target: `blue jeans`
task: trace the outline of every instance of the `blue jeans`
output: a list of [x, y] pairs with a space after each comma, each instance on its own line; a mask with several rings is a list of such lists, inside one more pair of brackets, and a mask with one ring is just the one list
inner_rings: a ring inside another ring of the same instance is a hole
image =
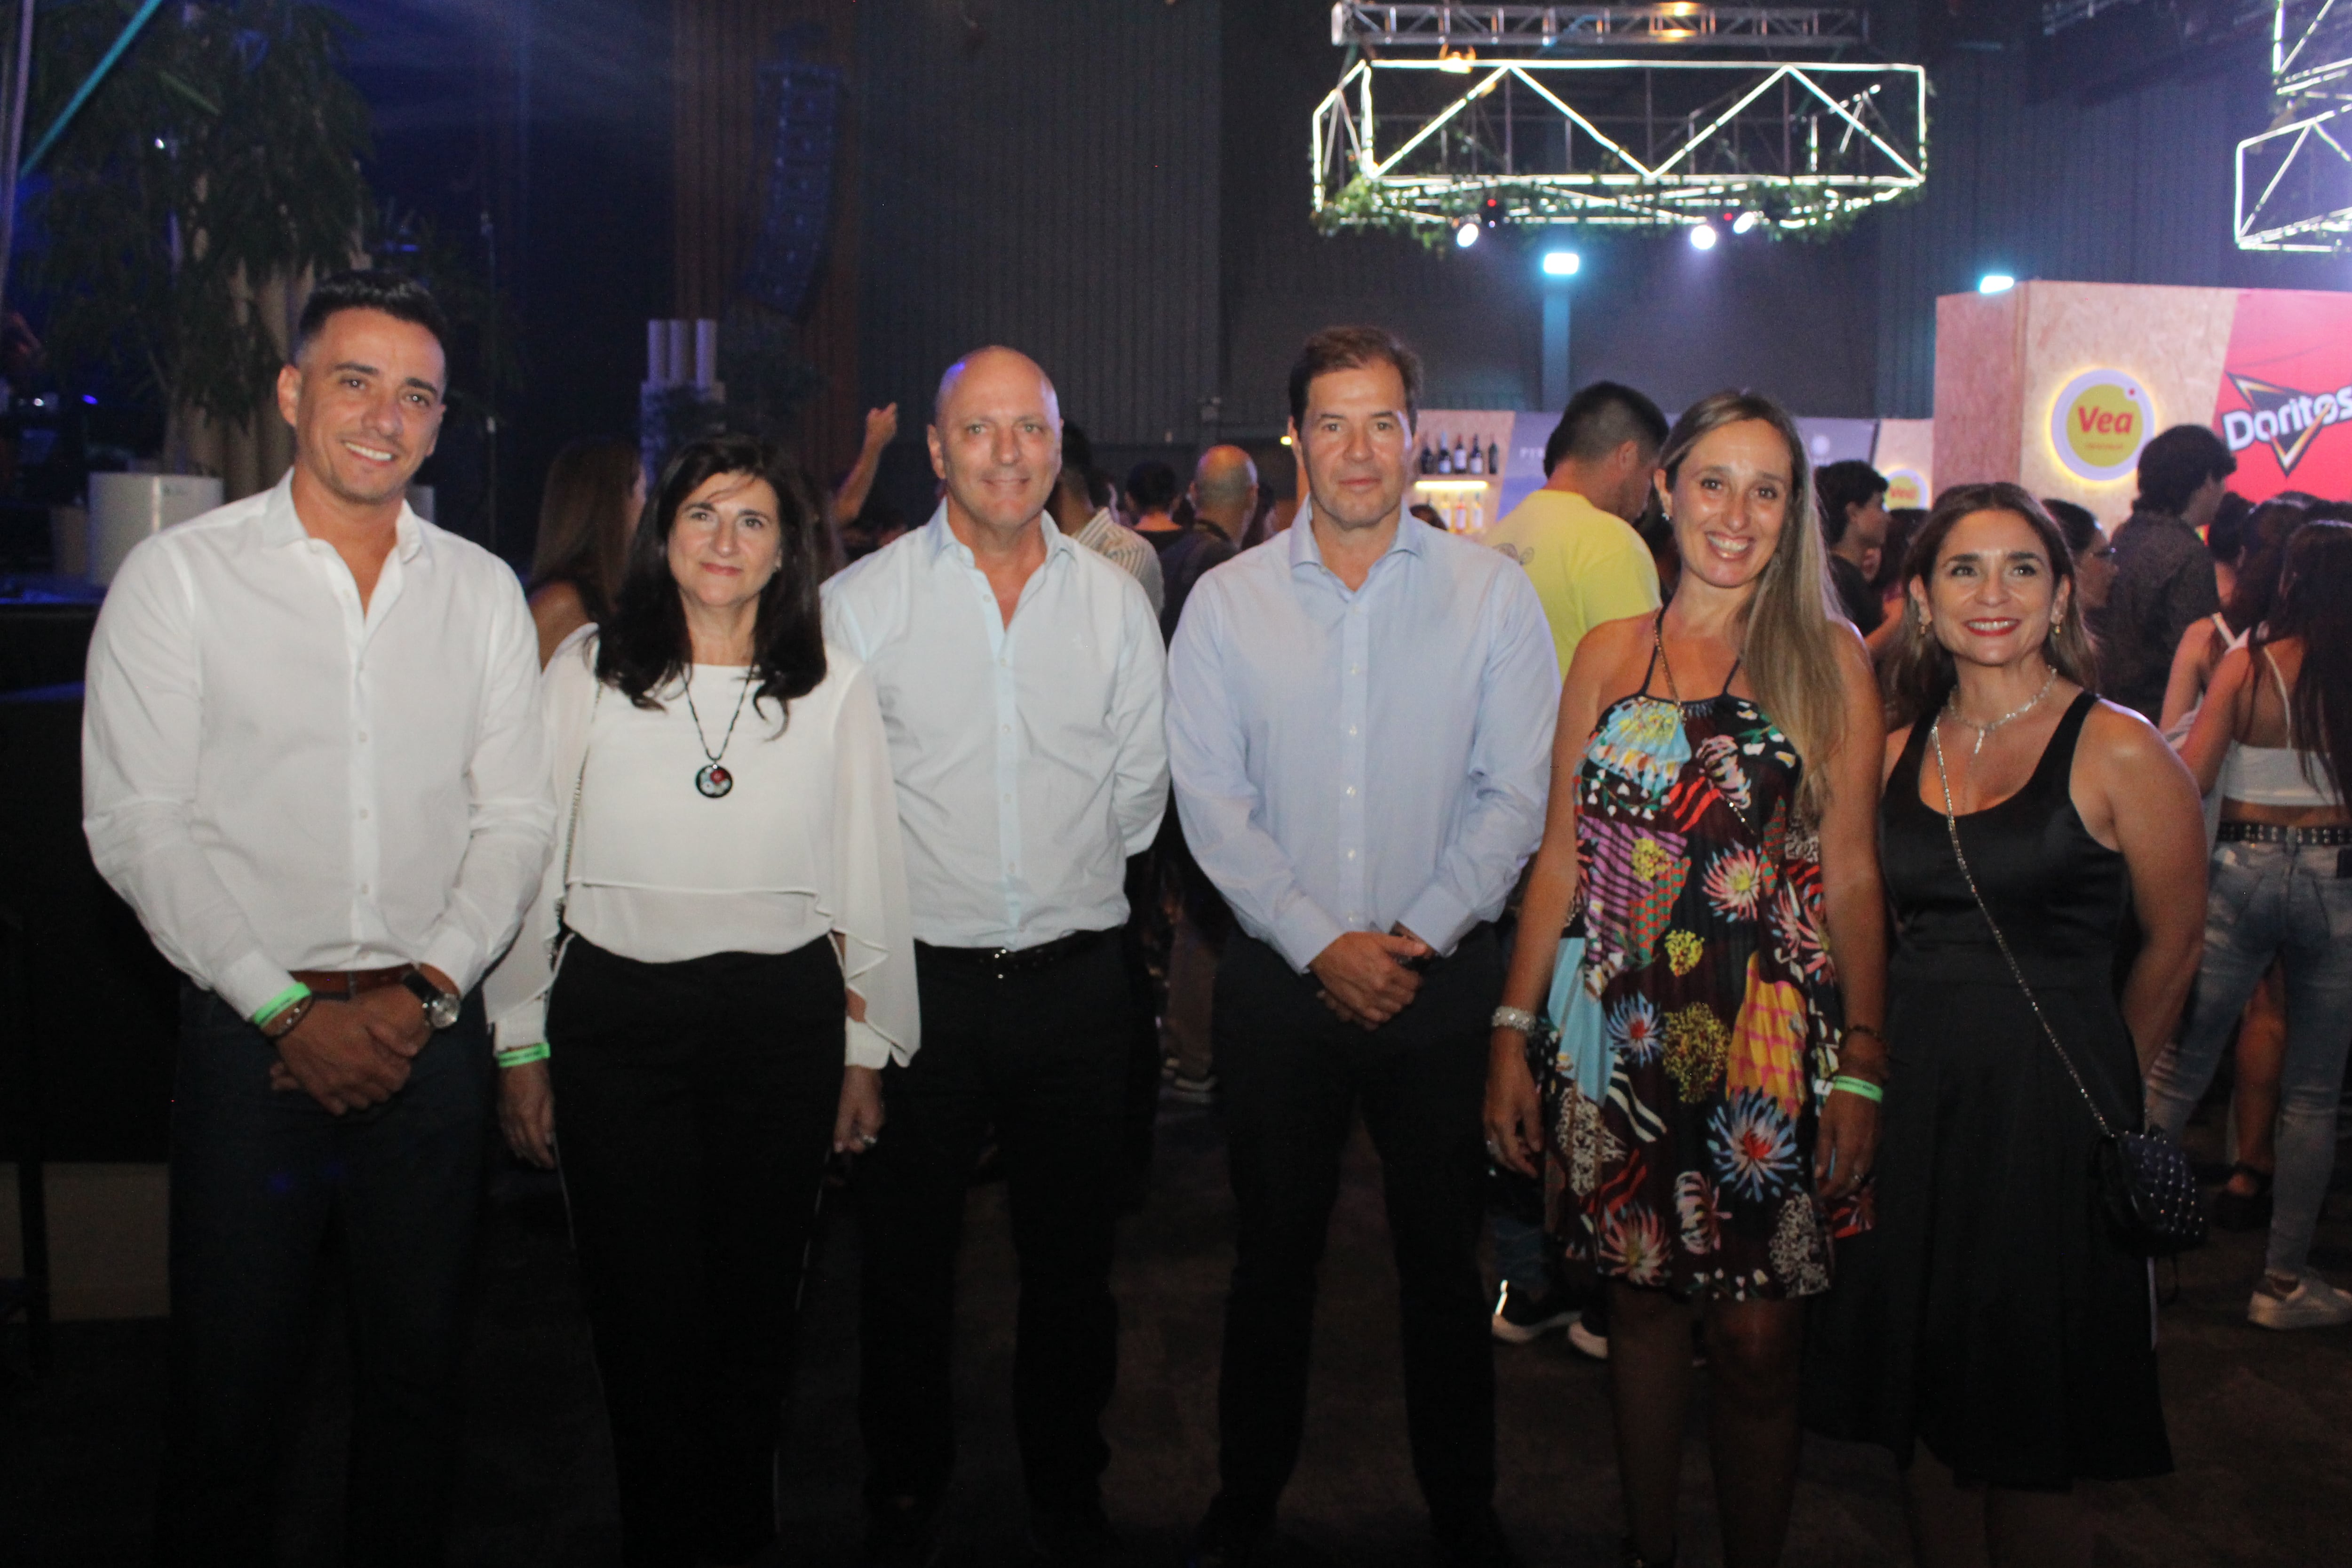
[[302, 1091], [274, 1091], [268, 1079], [276, 1047], [215, 994], [184, 986], [172, 1125], [170, 1276], [172, 1299], [169, 1440], [158, 1521], [156, 1561], [249, 1567], [275, 1560], [272, 1489], [288, 1404], [306, 1368], [311, 1311], [331, 1226], [341, 1229], [355, 1364], [346, 1531], [351, 1565], [440, 1563], [456, 1451], [455, 1384], [489, 1129], [492, 1069], [480, 1001], [469, 997], [457, 1025], [436, 1035], [415, 1058], [405, 1087], [383, 1104], [335, 1118]]
[[2337, 1103], [2352, 1039], [2352, 879], [2339, 877], [2337, 847], [2226, 842], [2216, 848], [2211, 863], [2205, 945], [2192, 1017], [2178, 1042], [2161, 1056], [2147, 1079], [2149, 1122], [2177, 1139], [2212, 1077], [2228, 1034], [2274, 959], [2284, 960], [2287, 1030], [2281, 1090], [2273, 1214], [2266, 1262], [2270, 1271], [2284, 1276], [2303, 1272], [2332, 1172]]

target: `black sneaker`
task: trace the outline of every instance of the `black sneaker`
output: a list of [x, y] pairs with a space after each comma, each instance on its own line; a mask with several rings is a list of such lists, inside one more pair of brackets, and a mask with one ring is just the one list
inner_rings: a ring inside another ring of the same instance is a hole
[[940, 1559], [937, 1503], [911, 1497], [893, 1499], [879, 1507], [869, 1507], [866, 1540], [859, 1561], [863, 1568], [929, 1568]]
[[1441, 1563], [1447, 1568], [1523, 1568], [1523, 1560], [1502, 1531], [1499, 1521], [1490, 1508], [1464, 1518], [1440, 1521], [1433, 1518], [1432, 1531]]
[[1508, 1344], [1531, 1343], [1548, 1332], [1576, 1321], [1580, 1309], [1570, 1302], [1565, 1292], [1555, 1286], [1539, 1296], [1506, 1281], [1498, 1296], [1490, 1326], [1494, 1339]]
[[1255, 1568], [1264, 1559], [1264, 1550], [1273, 1532], [1271, 1521], [1247, 1515], [1229, 1505], [1222, 1495], [1214, 1500], [1183, 1551], [1183, 1568]]
[[1033, 1509], [1030, 1530], [1031, 1540], [1042, 1560], [1061, 1568], [1099, 1568], [1117, 1560], [1121, 1542], [1098, 1502], [1073, 1509]]

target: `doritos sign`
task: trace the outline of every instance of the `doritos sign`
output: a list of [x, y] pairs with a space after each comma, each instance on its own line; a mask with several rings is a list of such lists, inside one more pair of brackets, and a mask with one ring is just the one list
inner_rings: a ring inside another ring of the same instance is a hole
[[2256, 501], [2292, 489], [2335, 500], [2352, 495], [2352, 294], [2248, 290], [2239, 294], [2213, 422], [2240, 464], [2230, 488]]

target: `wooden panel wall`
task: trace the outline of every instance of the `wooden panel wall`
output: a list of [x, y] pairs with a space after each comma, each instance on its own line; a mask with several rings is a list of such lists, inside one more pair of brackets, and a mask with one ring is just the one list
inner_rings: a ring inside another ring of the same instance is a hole
[[[812, 25], [824, 28], [814, 57], [849, 70], [853, 100], [857, 90], [855, 8], [840, 0], [672, 0], [675, 164], [674, 224], [675, 313], [687, 317], [724, 317], [746, 262], [760, 189], [759, 65], [774, 57], [779, 34]], [[857, 332], [860, 165], [854, 106], [845, 110], [835, 178], [835, 231], [827, 268], [801, 337], [801, 352], [824, 378], [824, 386], [801, 412], [796, 439], [802, 459], [823, 480], [850, 465], [862, 439]]]

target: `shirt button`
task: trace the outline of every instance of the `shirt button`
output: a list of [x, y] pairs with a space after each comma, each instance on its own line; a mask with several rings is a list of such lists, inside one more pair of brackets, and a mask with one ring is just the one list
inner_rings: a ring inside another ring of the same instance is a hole
[[357, 734], [357, 739], [359, 742], [363, 744], [368, 742], [370, 738], [368, 732], [361, 730]]
[[1357, 855], [1357, 851], [1351, 848], [1347, 851], [1347, 858], [1351, 860], [1355, 858]]
[[1351, 665], [1349, 669], [1349, 675], [1355, 675], [1360, 673], [1360, 666]]
[[1358, 734], [1358, 727], [1354, 725], [1350, 725], [1348, 729], [1348, 735], [1354, 736]]
[[364, 821], [369, 819], [370, 814], [368, 808], [361, 808], [358, 812], [358, 816], [360, 820]]
[[369, 895], [372, 890], [370, 884], [363, 883], [359, 886], [358, 891], [363, 896]]
[[1345, 795], [1349, 797], [1353, 797], [1357, 793], [1356, 786], [1350, 784], [1346, 787], [1345, 791]]

